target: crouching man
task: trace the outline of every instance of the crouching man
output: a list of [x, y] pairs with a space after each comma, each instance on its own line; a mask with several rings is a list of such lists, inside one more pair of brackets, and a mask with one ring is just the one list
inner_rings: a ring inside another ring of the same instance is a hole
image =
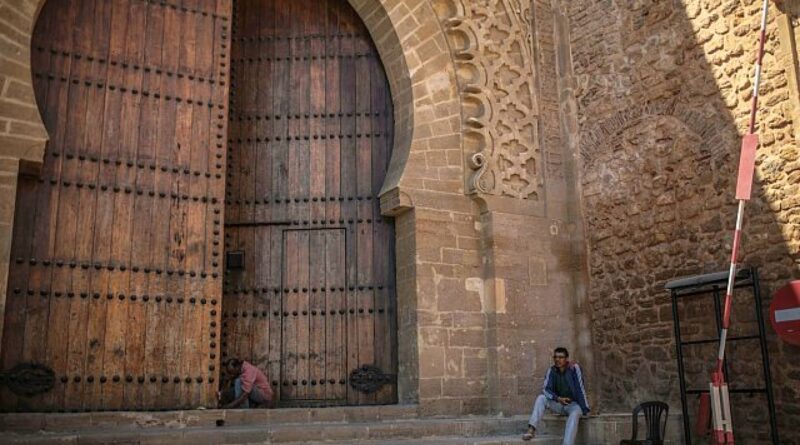
[[546, 408], [555, 413], [568, 416], [564, 436], [563, 445], [574, 445], [579, 420], [582, 414], [588, 414], [589, 409], [581, 367], [575, 362], [570, 362], [567, 348], [559, 347], [554, 350], [554, 366], [548, 368], [544, 380], [543, 393], [537, 397], [529, 420], [528, 431], [522, 436], [523, 440], [531, 440], [535, 436], [537, 428]]
[[227, 361], [225, 368], [228, 375], [233, 381], [233, 387], [219, 395], [222, 408], [250, 408], [251, 404], [264, 408], [270, 405], [273, 395], [269, 382], [265, 374], [258, 368], [246, 361], [233, 358]]

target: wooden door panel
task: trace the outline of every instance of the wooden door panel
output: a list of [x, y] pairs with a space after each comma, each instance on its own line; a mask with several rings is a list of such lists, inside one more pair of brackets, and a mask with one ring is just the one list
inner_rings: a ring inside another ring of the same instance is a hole
[[[231, 66], [232, 88], [226, 199], [226, 250], [246, 252], [243, 270], [228, 270], [225, 283], [223, 356], [238, 356], [267, 369], [281, 404], [340, 403], [357, 404], [390, 403], [396, 400], [396, 325], [394, 321], [394, 231], [392, 221], [380, 215], [378, 194], [386, 173], [391, 150], [392, 113], [386, 78], [376, 51], [362, 22], [346, 1], [241, 0], [235, 4]], [[350, 373], [365, 368], [388, 375], [387, 384], [366, 392]], [[265, 304], [267, 316], [252, 317], [252, 304]], [[258, 256], [246, 253], [258, 248]]]
[[56, 377], [53, 390], [34, 397], [18, 397], [5, 388], [0, 389], [3, 410], [84, 410], [174, 408], [213, 404], [217, 385], [217, 325], [220, 300], [225, 137], [227, 130], [227, 91], [230, 0], [177, 4], [131, 0], [68, 0], [46, 2], [37, 23], [32, 42], [32, 68], [37, 101], [50, 137], [39, 176], [20, 178], [9, 284], [10, 294], [0, 364], [4, 370], [29, 361], [52, 367]]
[[284, 230], [283, 257], [283, 306], [280, 383], [281, 401], [315, 400], [345, 401], [345, 391], [334, 389], [343, 385], [339, 382], [346, 378], [342, 364], [346, 340], [338, 327], [346, 305], [344, 288], [346, 281], [345, 268], [336, 266], [345, 264], [345, 229], [331, 229], [305, 230]]

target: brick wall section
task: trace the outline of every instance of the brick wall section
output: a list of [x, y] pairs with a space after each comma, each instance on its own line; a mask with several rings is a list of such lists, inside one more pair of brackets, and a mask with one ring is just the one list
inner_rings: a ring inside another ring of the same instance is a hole
[[30, 38], [39, 1], [35, 0], [1, 0], [0, 5], [0, 155], [36, 162], [40, 162], [47, 136], [39, 114], [33, 93], [30, 68]]
[[[588, 239], [592, 325], [603, 409], [627, 409], [646, 399], [663, 399], [679, 406], [676, 364], [668, 293], [662, 289], [666, 280], [690, 274], [727, 270], [736, 207], [733, 198], [740, 140], [747, 127], [761, 1], [618, 2], [573, 0], [562, 4], [569, 17], [581, 153], [584, 214]], [[798, 98], [789, 87], [787, 52], [781, 52], [777, 24], [782, 15], [772, 7], [758, 122], [762, 142], [757, 159], [757, 182], [746, 215], [742, 257], [746, 263], [760, 266], [766, 310], [772, 291], [800, 275], [800, 142], [795, 134]], [[773, 330], [768, 326], [775, 389], [783, 444], [800, 442], [796, 425], [800, 416], [800, 349], [777, 341]], [[761, 398], [737, 398], [733, 402], [740, 410], [734, 424], [751, 426], [737, 429], [738, 439], [750, 444], [766, 441], [765, 404]], [[739, 383], [758, 380], [757, 350], [733, 347], [731, 353]], [[704, 385], [716, 351], [712, 348], [689, 353], [696, 385]], [[692, 321], [687, 327], [687, 335], [708, 334], [708, 322], [701, 326], [699, 319], [710, 315], [709, 309], [691, 303], [682, 309]], [[739, 329], [754, 321], [743, 294], [736, 305]]]
[[[535, 167], [544, 180], [542, 192], [537, 198], [524, 200], [501, 195], [462, 195], [463, 172], [455, 168], [476, 149], [464, 139], [464, 152], [454, 149], [457, 138], [438, 141], [423, 171], [408, 164], [406, 173], [426, 185], [427, 191], [414, 193], [414, 215], [416, 222], [416, 272], [419, 336], [420, 408], [427, 414], [479, 413], [484, 412], [527, 413], [540, 387], [545, 370], [551, 364], [552, 348], [565, 344], [580, 361], [588, 358], [589, 350], [576, 343], [574, 315], [578, 304], [575, 270], [582, 262], [574, 262], [575, 244], [580, 241], [574, 201], [570, 196], [568, 180], [574, 176], [565, 160], [573, 156], [563, 147], [556, 83], [556, 35], [550, 1], [536, 1], [516, 26], [526, 26], [522, 33], [533, 37], [534, 86], [528, 100], [539, 105], [534, 111], [539, 122], [536, 145], [544, 155], [544, 163]], [[515, 57], [513, 51], [503, 52], [499, 34], [491, 36], [493, 42], [467, 42], [459, 37], [464, 29], [476, 30], [485, 25], [480, 14], [498, 7], [498, 3], [455, 0], [430, 1], [450, 39], [449, 46], [436, 50], [452, 52], [453, 64], [460, 67], [457, 54], [472, 53], [477, 60], [488, 55], [495, 57]], [[454, 128], [460, 132], [467, 128], [470, 115], [505, 111], [503, 103], [490, 101], [504, 94], [502, 81], [481, 86], [491, 90], [480, 112], [471, 104], [468, 90], [462, 98], [462, 121], [453, 121]], [[428, 188], [431, 160], [442, 159], [443, 149], [452, 165], [452, 182], [449, 189]], [[466, 65], [457, 81], [470, 83], [470, 66]], [[452, 23], [471, 22], [454, 30]], [[505, 150], [500, 144], [494, 150]]]

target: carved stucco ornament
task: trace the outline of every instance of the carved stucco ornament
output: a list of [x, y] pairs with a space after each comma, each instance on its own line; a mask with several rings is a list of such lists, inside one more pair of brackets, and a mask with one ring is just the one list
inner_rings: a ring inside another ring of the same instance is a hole
[[538, 108], [534, 84], [534, 55], [531, 36], [531, 12], [529, 3], [516, 0], [487, 1], [433, 0], [432, 4], [446, 32], [457, 71], [458, 83], [462, 101], [464, 141], [468, 165], [471, 169], [466, 183], [470, 192], [537, 200], [543, 186], [541, 167], [541, 153], [538, 136]]

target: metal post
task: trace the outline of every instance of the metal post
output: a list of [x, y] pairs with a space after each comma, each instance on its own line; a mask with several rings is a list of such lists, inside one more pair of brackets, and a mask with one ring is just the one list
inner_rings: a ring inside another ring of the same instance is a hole
[[684, 429], [685, 445], [691, 445], [691, 430], [689, 420], [686, 396], [686, 386], [684, 368], [684, 363], [682, 349], [682, 343], [680, 329], [680, 323], [677, 299], [677, 291], [671, 290], [672, 300], [672, 308], [674, 324], [674, 329], [676, 341], [676, 349], [678, 361], [678, 366], [680, 393], [682, 408], [682, 418]]
[[[725, 416], [730, 413], [727, 397], [727, 386], [723, 372], [723, 366], [727, 334], [729, 326], [734, 284], [736, 272], [738, 251], [741, 239], [742, 224], [746, 202], [750, 197], [757, 144], [757, 138], [755, 134], [755, 128], [762, 63], [766, 36], [766, 28], [769, 0], [763, 0], [761, 20], [761, 28], [758, 52], [755, 68], [754, 84], [749, 126], [749, 133], [744, 138], [741, 152], [736, 197], [739, 202], [733, 241], [727, 289], [724, 307], [723, 320], [723, 326], [721, 330], [716, 370], [713, 374], [710, 388], [712, 399], [712, 416], [715, 420], [714, 435], [716, 442], [722, 444], [732, 444], [734, 440], [731, 419]], [[721, 397], [721, 406], [717, 406], [714, 399], [718, 392]]]
[[766, 341], [766, 335], [761, 303], [759, 276], [756, 268], [751, 268], [751, 275], [753, 282], [753, 291], [756, 314], [759, 332], [759, 341], [761, 349], [764, 379], [770, 420], [770, 426], [772, 442], [775, 445], [779, 444], [779, 440], [775, 407], [769, 362], [768, 348]]

